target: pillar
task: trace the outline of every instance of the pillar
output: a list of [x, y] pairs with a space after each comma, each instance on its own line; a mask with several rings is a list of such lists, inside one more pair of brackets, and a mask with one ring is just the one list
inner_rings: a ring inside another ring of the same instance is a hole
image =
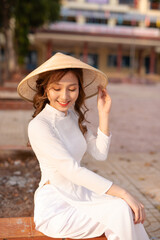
[[143, 68], [143, 51], [141, 48], [138, 53], [138, 69], [137, 70], [138, 74], [141, 74], [142, 66]]
[[84, 42], [83, 49], [83, 60], [86, 64], [88, 61], [88, 42]]
[[151, 49], [150, 56], [150, 60], [149, 73], [154, 73], [155, 71], [155, 49], [153, 46]]
[[112, 27], [114, 27], [116, 24], [117, 20], [114, 18], [109, 18], [108, 21], [108, 25]]
[[118, 0], [109, 0], [109, 4], [112, 5], [118, 5], [119, 4]]
[[138, 6], [138, 0], [134, 0], [134, 8], [137, 8]]
[[46, 59], [49, 59], [52, 55], [52, 49], [53, 51], [52, 43], [53, 42], [49, 41], [47, 43], [47, 48]]
[[121, 71], [122, 61], [122, 45], [120, 44], [118, 45], [117, 56], [117, 67], [118, 71]]
[[83, 25], [85, 22], [85, 18], [82, 14], [78, 14], [80, 15], [77, 15], [77, 23]]
[[136, 2], [138, 2], [138, 5], [137, 5], [139, 9], [140, 12], [145, 14], [147, 12], [149, 4], [148, 6], [148, 0], [140, 0]]
[[[140, 14], [145, 14], [143, 15], [147, 14], [148, 8], [148, 0], [139, 0], [138, 3], [138, 5], [137, 6]], [[139, 27], [143, 27], [142, 28], [146, 27], [146, 23], [144, 23], [149, 20], [148, 19], [145, 21], [146, 20], [141, 20], [139, 23]]]

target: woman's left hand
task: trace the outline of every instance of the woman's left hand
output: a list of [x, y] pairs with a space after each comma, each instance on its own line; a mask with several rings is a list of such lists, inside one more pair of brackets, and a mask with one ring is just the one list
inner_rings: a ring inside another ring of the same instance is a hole
[[143, 223], [146, 217], [145, 212], [145, 210], [143, 204], [136, 199], [129, 193], [124, 189], [117, 185], [113, 184], [112, 185], [108, 191], [105, 193], [107, 194], [121, 198], [129, 205], [132, 210], [134, 214], [134, 222], [135, 224], [139, 223]]
[[111, 107], [111, 98], [107, 92], [107, 90], [101, 86], [99, 86], [98, 89], [97, 108], [98, 106], [99, 115], [109, 114]]
[[134, 214], [134, 222], [135, 224], [140, 223], [142, 223], [143, 224], [146, 217], [145, 212], [145, 210], [143, 204], [137, 200], [130, 194], [127, 191], [126, 193], [123, 197], [123, 198], [128, 204], [132, 210]]

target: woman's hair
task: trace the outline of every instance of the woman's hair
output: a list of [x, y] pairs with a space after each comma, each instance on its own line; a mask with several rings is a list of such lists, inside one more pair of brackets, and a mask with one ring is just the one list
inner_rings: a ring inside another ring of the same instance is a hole
[[47, 103], [49, 103], [49, 101], [47, 97], [47, 88], [50, 83], [54, 82], [58, 82], [64, 75], [70, 71], [73, 73], [74, 73], [78, 80], [79, 86], [79, 94], [74, 106], [74, 108], [78, 115], [78, 121], [79, 127], [83, 135], [87, 132], [87, 128], [84, 124], [83, 126], [82, 123], [83, 121], [87, 121], [85, 118], [85, 114], [88, 110], [88, 109], [85, 104], [85, 94], [83, 86], [83, 74], [82, 69], [74, 68], [67, 68], [69, 69], [64, 69], [56, 70], [41, 74], [37, 80], [36, 83], [36, 89], [37, 91], [34, 97], [33, 101], [33, 105], [35, 109], [35, 111], [32, 117], [34, 118], [35, 116], [41, 112]]

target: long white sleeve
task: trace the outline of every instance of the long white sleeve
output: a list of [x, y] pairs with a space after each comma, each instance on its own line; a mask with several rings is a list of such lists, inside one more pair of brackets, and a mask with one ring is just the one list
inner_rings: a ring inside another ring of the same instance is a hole
[[88, 129], [87, 133], [85, 137], [87, 142], [87, 151], [97, 160], [106, 160], [106, 159], [108, 155], [109, 149], [111, 138], [111, 133], [110, 136], [105, 135], [98, 127], [97, 134], [97, 136], [95, 137], [92, 132]]

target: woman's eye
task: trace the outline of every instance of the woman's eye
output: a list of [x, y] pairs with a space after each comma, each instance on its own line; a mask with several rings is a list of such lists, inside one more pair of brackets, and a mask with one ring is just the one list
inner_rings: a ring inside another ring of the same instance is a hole
[[73, 89], [69, 89], [69, 91], [75, 91], [77, 89], [75, 88]]
[[57, 91], [61, 91], [60, 90], [59, 88], [53, 88], [53, 90]]

